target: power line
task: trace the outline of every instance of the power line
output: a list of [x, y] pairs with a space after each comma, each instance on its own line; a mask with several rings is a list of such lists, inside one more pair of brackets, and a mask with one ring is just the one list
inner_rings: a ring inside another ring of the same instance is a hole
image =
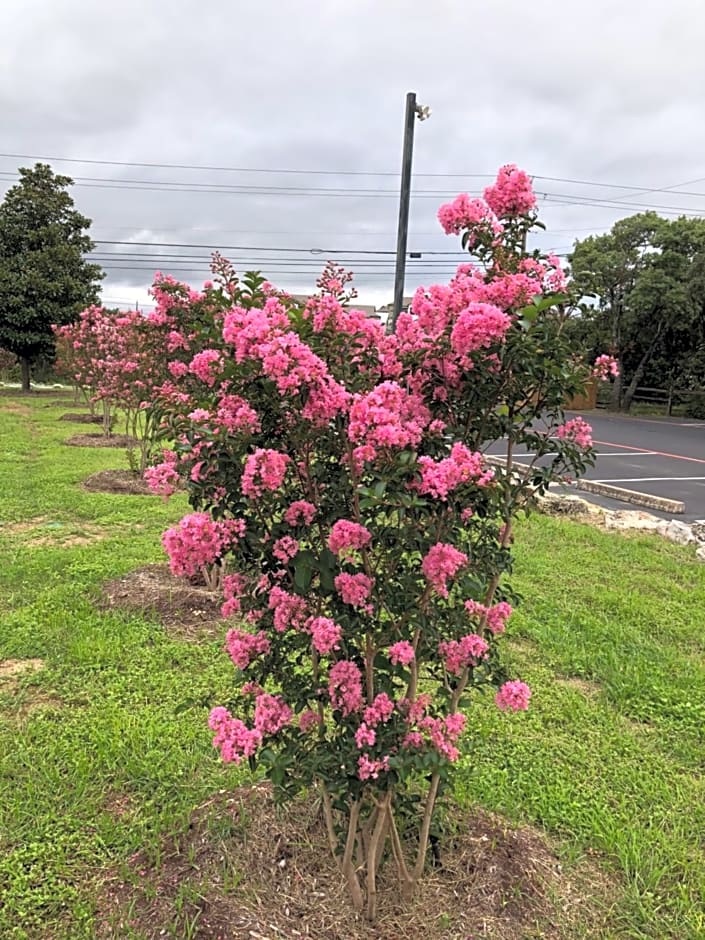
[[[25, 159], [96, 165], [144, 168], [199, 170], [219, 172], [232, 172], [277, 174], [340, 176], [368, 176], [399, 177], [398, 171], [327, 170], [292, 168], [273, 168], [251, 167], [217, 166], [201, 164], [185, 164], [87, 159], [50, 156], [41, 156], [25, 154], [0, 153], [0, 158]], [[416, 173], [415, 176], [435, 177], [484, 178], [491, 179], [496, 175], [492, 173], [464, 173], [460, 174]]]
[[[219, 184], [204, 184], [193, 185], [176, 181], [107, 180], [101, 181], [97, 178], [77, 178], [73, 183], [78, 187], [125, 191], [152, 192], [249, 196], [344, 198], [374, 199], [383, 198], [398, 199], [398, 193], [392, 189], [351, 189], [312, 187], [277, 186], [259, 187], [244, 185], [227, 186]], [[690, 209], [686, 207], [646, 203], [629, 203], [615, 199], [591, 197], [578, 194], [545, 191], [536, 193], [545, 199], [572, 205], [592, 205], [608, 208], [640, 208], [666, 211], [671, 210], [692, 214], [705, 212], [705, 208]], [[412, 193], [414, 199], [437, 199], [448, 198], [453, 194], [446, 190], [417, 190]], [[688, 195], [705, 197], [705, 193], [672, 193], [676, 195]], [[94, 180], [81, 183], [81, 179]]]
[[[376, 255], [395, 256], [396, 252], [392, 250], [372, 249], [341, 249], [258, 246], [224, 245], [194, 243], [152, 242], [122, 240], [93, 240], [96, 245], [133, 246], [179, 248], [194, 248], [209, 249], [222, 251], [257, 252], [287, 252], [305, 254], [313, 256], [328, 255]], [[443, 251], [434, 249], [426, 251], [420, 250], [421, 254], [448, 256], [467, 256], [467, 252], [457, 251]], [[415, 253], [419, 250], [415, 249], [409, 253]]]
[[[398, 171], [330, 170], [283, 167], [277, 168], [206, 165], [208, 164], [165, 163], [142, 161], [122, 161], [85, 158], [76, 158], [9, 153], [0, 153], [0, 157], [10, 159], [28, 159], [94, 165], [141, 168], [170, 169], [223, 172], [258, 173], [262, 174], [381, 177], [398, 177]], [[701, 177], [665, 187], [645, 187], [632, 184], [617, 183], [537, 174], [531, 174], [533, 179], [554, 182], [564, 182], [577, 185], [628, 190], [638, 193], [674, 192], [678, 187], [704, 181], [705, 177]], [[417, 172], [412, 175], [418, 178], [462, 179], [467, 178], [494, 179], [495, 173], [447, 172]], [[705, 193], [682, 192], [683, 195], [705, 196]]]

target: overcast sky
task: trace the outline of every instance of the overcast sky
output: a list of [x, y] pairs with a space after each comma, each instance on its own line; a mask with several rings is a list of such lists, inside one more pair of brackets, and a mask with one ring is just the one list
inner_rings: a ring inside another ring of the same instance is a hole
[[[97, 246], [107, 274], [102, 295], [107, 302], [143, 300], [156, 267], [196, 284], [206, 278], [209, 247], [163, 247], [163, 243], [219, 247], [243, 269], [259, 267], [278, 285], [301, 292], [311, 288], [323, 261], [334, 256], [356, 270], [361, 302], [384, 303], [392, 297], [392, 254], [356, 254], [363, 251], [394, 252], [404, 99], [410, 89], [433, 110], [430, 120], [416, 125], [410, 251], [455, 251], [460, 245], [440, 231], [435, 216], [439, 204], [460, 191], [479, 192], [502, 163], [515, 162], [534, 175], [547, 233], [537, 243], [566, 252], [576, 238], [607, 229], [616, 219], [646, 207], [705, 214], [705, 6], [698, 0], [577, 0], [561, 4], [544, 0], [432, 0], [293, 0], [168, 0], [126, 0], [110, 5], [76, 0], [1, 0], [0, 5], [0, 149], [15, 156], [0, 156], [1, 193], [35, 156], [115, 163], [48, 161], [77, 181], [73, 193], [78, 207], [93, 219], [92, 236], [103, 242], [133, 242]], [[447, 279], [458, 257], [426, 254], [407, 268], [407, 294], [417, 285]], [[128, 166], [125, 162], [238, 168], [229, 170]]]

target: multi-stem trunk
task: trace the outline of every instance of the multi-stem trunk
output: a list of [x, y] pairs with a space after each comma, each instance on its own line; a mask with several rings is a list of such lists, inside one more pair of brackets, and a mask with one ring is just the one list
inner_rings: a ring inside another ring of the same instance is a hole
[[345, 843], [341, 854], [331, 799], [323, 782], [319, 782], [322, 806], [329, 846], [348, 887], [353, 908], [373, 923], [377, 917], [377, 879], [388, 845], [391, 849], [390, 856], [396, 868], [402, 897], [407, 901], [411, 899], [424, 872], [432, 819], [438, 795], [440, 775], [434, 774], [431, 780], [419, 826], [418, 844], [412, 859], [408, 862], [394, 814], [394, 789], [350, 803], [345, 821]]

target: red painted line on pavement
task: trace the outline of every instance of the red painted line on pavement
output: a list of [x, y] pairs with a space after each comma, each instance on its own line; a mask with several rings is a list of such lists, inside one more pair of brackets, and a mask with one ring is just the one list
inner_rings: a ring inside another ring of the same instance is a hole
[[661, 456], [673, 459], [677, 459], [694, 462], [701, 464], [705, 464], [705, 459], [689, 457], [656, 450], [648, 450], [642, 447], [636, 447], [619, 443], [597, 440], [593, 440], [593, 443], [620, 448], [622, 449]]

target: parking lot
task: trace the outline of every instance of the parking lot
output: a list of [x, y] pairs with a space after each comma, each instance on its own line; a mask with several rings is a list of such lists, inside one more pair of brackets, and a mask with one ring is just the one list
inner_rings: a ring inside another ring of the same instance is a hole
[[[685, 504], [685, 512], [676, 516], [683, 521], [705, 520], [705, 422], [678, 418], [641, 418], [609, 414], [600, 411], [581, 414], [593, 429], [593, 439], [597, 455], [596, 465], [584, 475], [589, 480], [645, 494], [681, 501]], [[610, 508], [634, 509], [639, 507], [622, 500], [581, 492], [580, 496]], [[650, 509], [655, 514], [670, 518], [674, 514]], [[518, 463], [531, 455], [517, 452], [516, 457]], [[493, 453], [501, 454], [501, 448], [492, 448]]]

